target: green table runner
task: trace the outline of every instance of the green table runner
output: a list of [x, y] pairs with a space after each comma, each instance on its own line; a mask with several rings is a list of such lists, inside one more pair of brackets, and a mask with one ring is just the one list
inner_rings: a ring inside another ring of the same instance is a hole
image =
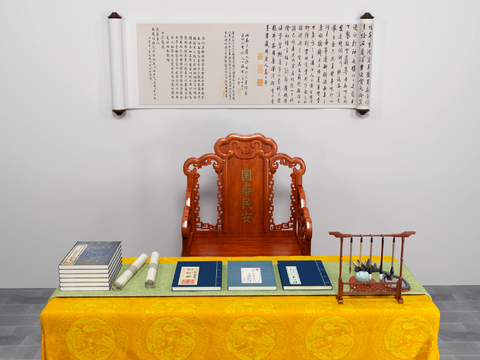
[[[159, 263], [155, 288], [145, 288], [145, 281], [148, 268], [148, 264], [144, 264], [135, 275], [124, 287], [121, 291], [115, 291], [112, 289], [109, 291], [60, 291], [59, 286], [52, 295], [51, 298], [60, 297], [130, 297], [153, 296], [161, 297], [172, 296], [253, 296], [259, 295], [264, 296], [299, 295], [336, 295], [338, 292], [338, 282], [339, 262], [323, 262], [325, 268], [333, 287], [333, 290], [312, 290], [284, 291], [283, 289], [276, 262], [273, 262], [274, 269], [277, 285], [277, 291], [231, 291], [227, 290], [227, 263], [223, 263], [222, 282], [222, 291], [171, 291], [174, 272], [175, 274], [176, 263]], [[401, 294], [410, 295], [429, 294], [404, 264], [403, 267], [403, 277], [411, 284], [411, 290]], [[348, 269], [348, 262], [344, 262], [342, 268], [342, 280], [347, 283], [352, 275], [353, 277], [355, 273], [349, 274]], [[400, 273], [400, 265], [397, 261], [395, 264], [395, 275]], [[123, 264], [119, 276], [131, 265], [129, 264]], [[374, 273], [373, 278], [378, 281], [378, 273]], [[344, 286], [345, 291], [349, 290], [348, 286]]]

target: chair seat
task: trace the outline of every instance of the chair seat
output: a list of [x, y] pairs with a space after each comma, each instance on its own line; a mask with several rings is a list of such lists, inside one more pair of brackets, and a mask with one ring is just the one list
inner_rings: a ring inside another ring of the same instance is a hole
[[198, 233], [194, 233], [190, 254], [190, 256], [284, 256], [292, 256], [303, 255], [296, 238], [294, 232], [284, 232], [286, 233], [274, 234], [268, 233], [264, 235], [244, 236], [229, 236], [224, 234]]

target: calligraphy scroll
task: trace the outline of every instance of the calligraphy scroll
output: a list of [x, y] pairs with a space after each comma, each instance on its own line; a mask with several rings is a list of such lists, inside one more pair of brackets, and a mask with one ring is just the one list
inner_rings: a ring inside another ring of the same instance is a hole
[[313, 22], [275, 22], [248, 24], [205, 24], [169, 23], [146, 20], [123, 19], [114, 12], [109, 18], [113, 111], [120, 114], [126, 109], [149, 108], [209, 107], [216, 108], [230, 107], [319, 108], [340, 108], [355, 109], [362, 114], [369, 112], [373, 37], [373, 17], [368, 13], [354, 21]]

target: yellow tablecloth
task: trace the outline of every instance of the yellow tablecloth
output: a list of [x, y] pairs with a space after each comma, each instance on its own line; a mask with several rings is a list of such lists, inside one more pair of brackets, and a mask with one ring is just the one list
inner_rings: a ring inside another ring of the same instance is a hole
[[[440, 313], [430, 298], [425, 295], [406, 295], [404, 305], [399, 305], [393, 296], [346, 296], [344, 305], [338, 305], [334, 296], [178, 297], [55, 298], [51, 299], [41, 314], [42, 336], [42, 359], [106, 359], [233, 359], [237, 360], [286, 359], [439, 359], [437, 340], [439, 327]], [[176, 262], [180, 258], [169, 258]]]

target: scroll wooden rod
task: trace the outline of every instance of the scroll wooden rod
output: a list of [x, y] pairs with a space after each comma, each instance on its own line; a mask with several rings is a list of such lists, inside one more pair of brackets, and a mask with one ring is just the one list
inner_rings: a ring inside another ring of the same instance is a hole
[[404, 232], [396, 234], [382, 234], [378, 235], [366, 234], [361, 234], [357, 235], [353, 234], [345, 234], [338, 232], [329, 232], [329, 234], [335, 236], [336, 238], [357, 237], [391, 237], [406, 238], [417, 233], [414, 231], [404, 231]]

